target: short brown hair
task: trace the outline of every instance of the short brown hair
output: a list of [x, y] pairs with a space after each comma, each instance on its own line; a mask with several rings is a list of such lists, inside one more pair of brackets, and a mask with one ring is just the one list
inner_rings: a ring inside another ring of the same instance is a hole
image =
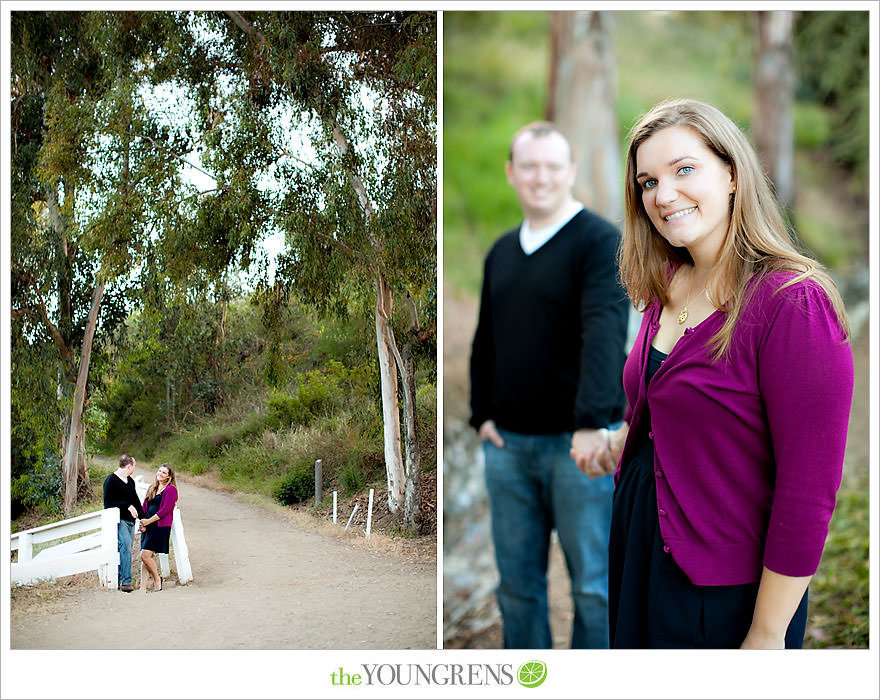
[[518, 130], [513, 136], [510, 142], [509, 149], [509, 160], [513, 162], [513, 148], [516, 141], [522, 136], [526, 134], [530, 134], [535, 137], [543, 137], [552, 134], [557, 134], [563, 138], [568, 146], [570, 158], [573, 160], [573, 154], [570, 142], [566, 136], [553, 122], [545, 121], [536, 121], [525, 125]]
[[127, 467], [135, 462], [134, 458], [130, 455], [124, 453], [119, 460], [119, 468]]

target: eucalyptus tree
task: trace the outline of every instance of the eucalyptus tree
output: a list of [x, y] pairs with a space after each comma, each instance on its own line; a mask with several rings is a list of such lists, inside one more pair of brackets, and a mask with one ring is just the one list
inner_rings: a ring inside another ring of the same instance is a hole
[[[83, 453], [84, 435], [83, 411], [87, 402], [89, 373], [97, 331], [106, 333], [125, 318], [132, 289], [132, 274], [143, 259], [151, 238], [159, 233], [180, 188], [177, 159], [170, 155], [181, 148], [180, 137], [157, 123], [144, 103], [141, 88], [152, 79], [151, 56], [175, 28], [164, 13], [46, 12], [12, 12], [11, 23], [11, 211], [11, 311], [13, 338], [13, 373], [22, 377], [35, 356], [30, 350], [52, 344], [56, 348], [57, 394], [63, 423], [59, 428], [64, 512], [72, 512], [79, 487], [89, 486]], [[33, 399], [53, 403], [55, 397], [46, 394]]]
[[623, 216], [623, 195], [619, 183], [622, 176], [616, 104], [617, 100], [617, 84], [616, 63], [611, 32], [613, 13], [606, 11], [554, 11], [551, 17], [551, 64], [546, 114], [567, 134], [572, 146], [572, 153], [578, 167], [574, 187], [574, 196], [588, 207], [613, 221], [620, 222]]
[[[436, 13], [414, 12], [230, 12], [200, 14], [207, 35], [216, 37], [209, 61], [235, 95], [213, 129], [204, 158], [219, 181], [237, 190], [224, 249], [252, 252], [258, 227], [246, 224], [266, 201], [257, 202], [258, 190], [273, 198], [273, 225], [285, 233], [287, 246], [278, 266], [276, 288], [295, 291], [322, 311], [342, 313], [372, 307], [380, 369], [389, 509], [396, 513], [403, 504], [405, 524], [412, 529], [418, 512], [420, 453], [415, 416], [415, 371], [412, 349], [434, 332], [421, 323], [425, 311], [433, 319], [436, 270]], [[404, 342], [395, 335], [395, 296], [406, 299]], [[269, 174], [276, 184], [262, 190], [251, 185]], [[402, 393], [405, 434], [402, 446], [398, 387]], [[235, 225], [244, 214], [245, 225]]]

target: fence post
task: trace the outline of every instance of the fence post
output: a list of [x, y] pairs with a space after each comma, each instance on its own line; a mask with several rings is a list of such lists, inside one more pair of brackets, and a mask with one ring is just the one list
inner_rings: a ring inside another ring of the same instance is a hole
[[188, 549], [185, 538], [182, 520], [179, 509], [176, 506], [173, 512], [172, 529], [172, 542], [179, 584], [185, 584], [193, 579], [191, 567], [188, 554]]
[[33, 557], [33, 537], [31, 533], [27, 532], [21, 532], [19, 536], [18, 562], [22, 563], [31, 561]]
[[315, 503], [316, 507], [319, 506], [322, 498], [322, 459], [317, 459], [315, 463]]
[[333, 510], [332, 521], [335, 525], [337, 522], [337, 491], [333, 490]]
[[114, 589], [118, 587], [118, 567], [119, 563], [118, 540], [118, 525], [120, 518], [119, 508], [114, 507], [103, 510], [101, 514], [101, 546], [104, 562], [99, 567], [99, 579], [102, 587]]
[[349, 527], [354, 516], [358, 509], [359, 505], [360, 504], [356, 503], [351, 513], [344, 531], [348, 531]]
[[369, 489], [368, 509], [366, 525], [366, 537], [369, 538], [371, 531], [372, 509], [373, 505], [373, 501], [374, 489]]

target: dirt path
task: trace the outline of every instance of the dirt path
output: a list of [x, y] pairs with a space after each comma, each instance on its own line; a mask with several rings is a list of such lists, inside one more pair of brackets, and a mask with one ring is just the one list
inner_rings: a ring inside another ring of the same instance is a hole
[[[33, 591], [13, 596], [10, 619], [11, 649], [377, 649], [436, 648], [436, 562], [402, 554], [380, 538], [339, 534], [343, 525], [321, 533], [298, 525], [289, 517], [228, 494], [185, 482], [179, 484], [181, 509], [194, 580], [185, 586], [178, 585], [171, 555], [172, 577], [163, 592], [143, 594], [104, 590], [78, 581], [56, 584], [51, 591]], [[137, 468], [148, 482], [154, 473]]]

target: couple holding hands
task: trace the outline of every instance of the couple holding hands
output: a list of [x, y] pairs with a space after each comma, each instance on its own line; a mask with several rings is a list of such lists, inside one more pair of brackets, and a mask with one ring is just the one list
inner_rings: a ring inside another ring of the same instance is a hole
[[168, 554], [173, 514], [178, 497], [174, 471], [170, 464], [164, 463], [158, 468], [153, 482], [148, 489], [143, 503], [139, 500], [132, 475], [136, 465], [135, 458], [125, 454], [120, 457], [118, 469], [106, 478], [103, 485], [103, 500], [105, 508], [119, 507], [118, 542], [119, 561], [118, 570], [119, 589], [125, 592], [133, 592], [131, 564], [132, 545], [136, 526], [141, 535], [141, 553], [140, 592], [146, 592], [147, 574], [154, 580], [151, 592], [162, 591], [163, 585], [154, 554]]

